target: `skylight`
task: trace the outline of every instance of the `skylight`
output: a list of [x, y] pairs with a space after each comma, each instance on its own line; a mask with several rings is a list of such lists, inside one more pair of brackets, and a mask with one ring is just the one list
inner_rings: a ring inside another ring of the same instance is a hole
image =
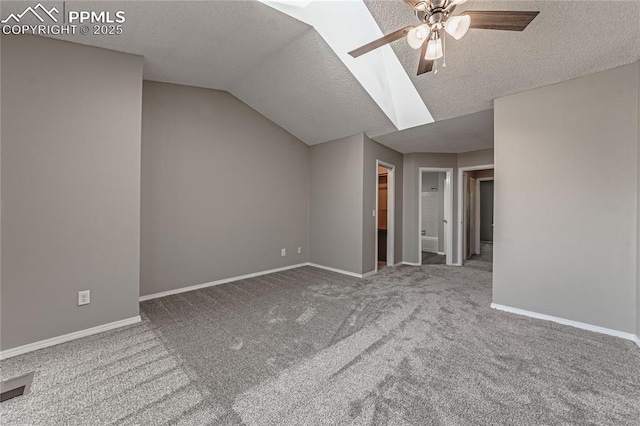
[[383, 33], [362, 0], [258, 0], [269, 6], [314, 27], [396, 127], [401, 130], [433, 122], [433, 118], [391, 47], [387, 45], [354, 59], [347, 52], [383, 36]]

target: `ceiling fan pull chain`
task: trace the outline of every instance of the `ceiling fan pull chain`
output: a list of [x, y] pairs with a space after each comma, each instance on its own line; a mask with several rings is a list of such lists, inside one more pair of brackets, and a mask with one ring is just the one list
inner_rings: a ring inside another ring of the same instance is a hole
[[443, 62], [442, 67], [446, 69], [446, 33], [441, 30], [440, 31], [442, 40], [443, 58]]

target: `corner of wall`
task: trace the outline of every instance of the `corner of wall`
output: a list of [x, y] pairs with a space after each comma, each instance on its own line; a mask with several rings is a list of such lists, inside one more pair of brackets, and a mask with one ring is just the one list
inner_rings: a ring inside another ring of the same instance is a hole
[[636, 342], [640, 347], [640, 61], [637, 61], [636, 66], [638, 73], [637, 87], [638, 91], [637, 111], [638, 115], [637, 127], [638, 133], [638, 146], [637, 189], [637, 204], [636, 208], [637, 218], [637, 232], [636, 265], [636, 279], [637, 281], [636, 290]]

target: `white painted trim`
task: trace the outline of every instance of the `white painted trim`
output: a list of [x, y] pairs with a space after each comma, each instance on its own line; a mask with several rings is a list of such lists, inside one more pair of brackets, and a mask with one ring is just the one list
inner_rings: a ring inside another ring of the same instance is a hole
[[637, 337], [633, 334], [620, 331], [603, 327], [580, 322], [544, 314], [498, 304], [491, 303], [491, 308], [498, 310], [529, 317], [553, 322], [602, 334], [608, 335], [638, 342]]
[[[442, 172], [446, 173], [444, 189], [444, 219], [446, 222], [444, 229], [444, 243], [445, 249], [446, 265], [453, 266], [453, 185], [452, 181], [453, 173], [453, 168], [418, 167], [418, 176], [419, 182], [418, 189], [418, 256], [421, 256], [422, 250], [421, 230], [422, 228], [422, 204], [421, 200], [422, 194], [422, 172]], [[421, 262], [413, 264], [421, 267]]]
[[444, 252], [437, 252], [438, 255], [446, 255], [446, 253]]
[[2, 351], [0, 353], [0, 360], [2, 360], [30, 352], [45, 348], [92, 335], [106, 331], [138, 323], [142, 320], [140, 316], [136, 316], [131, 318], [121, 320], [101, 325], [78, 331], [47, 339]]
[[409, 262], [403, 261], [402, 263], [403, 265], [412, 266], [422, 266], [421, 263], [413, 262]]
[[464, 239], [465, 235], [464, 228], [464, 184], [463, 177], [465, 172], [490, 169], [495, 169], [494, 164], [485, 165], [458, 167], [458, 236], [457, 240], [458, 246], [458, 262], [455, 266], [461, 266], [464, 262], [464, 258], [463, 254], [465, 243]]
[[396, 263], [392, 266], [395, 267], [399, 266], [403, 264], [403, 262], [400, 262]]
[[362, 278], [366, 278], [373, 275], [377, 273], [374, 269], [373, 271], [370, 271], [361, 275]]
[[148, 295], [140, 296], [139, 299], [140, 302], [162, 297], [168, 296], [200, 289], [218, 285], [236, 281], [255, 277], [283, 271], [311, 265], [312, 266], [317, 266], [306, 262], [303, 263], [277, 268], [228, 278], [205, 283], [189, 286]]
[[634, 340], [636, 344], [640, 347], [640, 337], [638, 336], [634, 336]]
[[374, 273], [378, 272], [378, 224], [379, 210], [378, 206], [379, 178], [378, 170], [379, 166], [389, 169], [387, 180], [387, 266], [391, 266], [394, 264], [395, 226], [395, 165], [376, 159], [375, 180], [375, 206], [376, 216], [374, 220], [375, 258], [374, 256]]
[[[326, 270], [333, 272], [339, 273], [345, 275], [354, 277], [359, 278], [363, 278], [363, 274], [356, 273], [327, 266], [317, 264], [313, 263], [309, 263], [306, 265]], [[364, 274], [364, 275], [370, 276], [367, 274], [371, 274], [372, 273], [371, 272]], [[372, 271], [374, 273], [378, 271]]]
[[480, 184], [478, 180], [479, 179], [475, 179], [476, 182], [475, 187], [475, 204], [474, 208], [475, 212], [475, 245], [474, 250], [475, 254], [480, 254], [481, 250], [480, 233], [481, 226], [480, 203]]

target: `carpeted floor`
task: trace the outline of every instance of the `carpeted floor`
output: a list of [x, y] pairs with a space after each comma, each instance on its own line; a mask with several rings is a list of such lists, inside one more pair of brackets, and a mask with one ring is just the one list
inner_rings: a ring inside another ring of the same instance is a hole
[[1, 362], [2, 379], [35, 370], [32, 394], [0, 404], [1, 425], [205, 424], [296, 425], [326, 424], [459, 425], [505, 424], [514, 425], [565, 424], [640, 425], [640, 349], [631, 342], [551, 323], [491, 310], [491, 257], [487, 252], [459, 268], [440, 265], [387, 268], [375, 276], [361, 280], [307, 267], [141, 303], [143, 324], [89, 337]]

